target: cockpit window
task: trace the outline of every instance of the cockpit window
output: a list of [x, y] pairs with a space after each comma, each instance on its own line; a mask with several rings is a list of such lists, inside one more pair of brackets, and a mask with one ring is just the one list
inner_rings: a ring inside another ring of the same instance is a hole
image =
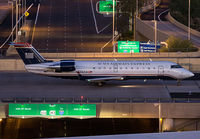
[[171, 68], [183, 68], [179, 65], [171, 65]]

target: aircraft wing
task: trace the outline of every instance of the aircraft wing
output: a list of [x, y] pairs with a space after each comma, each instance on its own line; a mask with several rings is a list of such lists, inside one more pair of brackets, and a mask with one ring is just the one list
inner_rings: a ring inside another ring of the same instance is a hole
[[102, 82], [112, 80], [124, 80], [124, 77], [120, 76], [116, 76], [118, 77], [107, 77], [99, 78], [87, 79], [88, 82]]

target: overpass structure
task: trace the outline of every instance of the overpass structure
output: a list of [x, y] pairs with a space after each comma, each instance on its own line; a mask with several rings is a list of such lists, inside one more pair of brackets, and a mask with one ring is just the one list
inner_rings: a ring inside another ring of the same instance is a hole
[[[96, 116], [91, 118], [151, 118], [158, 119], [159, 121], [160, 131], [183, 131], [196, 130], [200, 130], [200, 114], [199, 110], [200, 108], [200, 104], [198, 103], [170, 103], [164, 102], [166, 103], [149, 102], [143, 103], [145, 102], [121, 103], [95, 103], [88, 103], [90, 104], [95, 104], [96, 108]], [[8, 108], [9, 108], [8, 104], [1, 104], [0, 107], [0, 114], [1, 118], [9, 118]], [[26, 115], [21, 115], [23, 116], [18, 116], [18, 118], [27, 118]], [[82, 119], [85, 117], [80, 116], [73, 117]], [[51, 116], [53, 119], [58, 118], [60, 117], [55, 117]], [[80, 105], [87, 105], [87, 103], [83, 103]], [[80, 104], [80, 102], [78, 103], [73, 103], [74, 104]], [[72, 103], [66, 103], [70, 105]], [[45, 117], [49, 119], [49, 116]], [[63, 116], [59, 118], [64, 118]], [[25, 104], [23, 103], [21, 102], [21, 104]], [[54, 103], [50, 103], [48, 104], [52, 104]], [[67, 104], [63, 103], [61, 104]]]
[[[185, 26], [179, 23], [169, 14], [167, 14], [169, 10], [168, 9], [167, 4], [169, 4], [169, 0], [161, 0], [160, 4], [157, 8], [156, 16], [157, 24], [157, 40], [162, 41], [166, 41], [170, 36], [174, 36], [180, 38], [184, 40], [187, 40], [188, 38], [188, 28]], [[155, 39], [155, 23], [153, 17], [153, 7], [150, 7], [149, 12], [142, 13], [141, 18], [136, 18], [136, 31], [137, 31], [141, 34], [146, 37], [150, 40], [154, 41]], [[191, 39], [190, 39], [193, 44], [197, 46], [200, 46], [200, 33], [196, 31], [191, 29]], [[163, 18], [160, 17], [164, 15], [165, 16], [167, 17]], [[168, 19], [169, 20], [164, 20], [166, 19], [164, 18]]]
[[[91, 118], [150, 118], [159, 120], [160, 130], [165, 131], [192, 130], [199, 130], [200, 124], [200, 81], [183, 81], [181, 86], [177, 86], [176, 81], [148, 80], [146, 83], [142, 80], [129, 80], [121, 82], [113, 81], [109, 82], [103, 87], [92, 86], [84, 82], [76, 80], [63, 80], [26, 73], [1, 72], [0, 76], [1, 78], [0, 82], [1, 86], [0, 101], [0, 118], [9, 118], [9, 104], [59, 104], [63, 105], [68, 104], [76, 104], [80, 105], [91, 104], [96, 104], [95, 115]], [[16, 118], [27, 118], [22, 113], [21, 117]], [[50, 118], [47, 115], [42, 118]], [[74, 118], [85, 118], [81, 116]], [[60, 118], [52, 116], [51, 118]], [[62, 118], [66, 117], [59, 117]]]

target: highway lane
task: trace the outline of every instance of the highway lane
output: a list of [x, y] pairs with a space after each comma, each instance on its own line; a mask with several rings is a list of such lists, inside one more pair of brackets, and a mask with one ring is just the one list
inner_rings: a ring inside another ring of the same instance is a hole
[[[26, 98], [80, 98], [82, 95], [86, 98], [169, 98], [170, 96], [168, 91], [166, 87], [163, 83], [163, 81], [155, 80], [149, 80], [145, 82], [142, 80], [138, 80], [116, 81], [110, 81], [106, 83], [103, 87], [93, 86], [84, 81], [74, 80], [68, 80], [60, 79], [38, 75], [33, 74], [24, 72], [0, 72], [0, 87], [1, 85], [0, 92], [0, 98], [21, 98], [19, 97]], [[169, 86], [176, 88], [176, 81], [169, 81]], [[185, 85], [189, 84], [186, 81], [184, 84]]]
[[[174, 36], [180, 38], [184, 40], [187, 40], [188, 38], [188, 33], [182, 29], [180, 28], [179, 28], [173, 24], [168, 21], [159, 21], [158, 20], [157, 25], [158, 30], [165, 32], [166, 34], [170, 36]], [[200, 37], [194, 36], [196, 35], [191, 34], [191, 41], [194, 45], [199, 46], [200, 46]], [[153, 27], [154, 27], [154, 22], [150, 21], [144, 21], [144, 22]]]
[[[160, 5], [157, 7], [156, 8], [156, 20], [158, 20], [157, 25], [157, 29], [164, 32], [168, 35], [170, 36], [174, 36], [180, 38], [184, 40], [187, 40], [188, 38], [188, 32], [178, 27], [166, 20], [166, 18], [165, 18], [168, 12], [164, 12], [169, 8], [168, 6], [170, 2], [169, 0], [162, 0]], [[146, 23], [151, 26], [154, 27], [154, 22], [152, 22], [152, 21], [154, 17], [154, 10], [150, 10], [150, 11], [143, 13], [142, 14], [140, 18], [145, 21], [142, 21]], [[199, 46], [200, 46], [200, 37], [196, 36], [192, 34], [191, 35], [191, 40], [194, 45]], [[160, 14], [160, 18], [161, 20], [160, 22], [158, 17]], [[161, 14], [163, 12], [165, 13]]]
[[[96, 13], [96, 4], [97, 0], [72, 0], [74, 1], [66, 0], [43, 0], [41, 2], [41, 6], [36, 27], [33, 44], [37, 48], [47, 50], [51, 52], [54, 51], [80, 52], [100, 52], [100, 48], [104, 46], [112, 37], [112, 18], [106, 18], [102, 15]], [[105, 51], [111, 51], [111, 44], [109, 44], [108, 49], [106, 47]], [[100, 34], [98, 31], [107, 26]], [[96, 32], [96, 28], [98, 29]]]

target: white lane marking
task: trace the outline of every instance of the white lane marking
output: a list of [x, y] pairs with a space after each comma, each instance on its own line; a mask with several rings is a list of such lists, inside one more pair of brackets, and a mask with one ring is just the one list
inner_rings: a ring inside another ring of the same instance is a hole
[[19, 19], [13, 28], [13, 31], [12, 29], [11, 33], [6, 40], [0, 47], [1, 48], [6, 44], [12, 35], [16, 27], [22, 18], [23, 17], [24, 17], [26, 12], [28, 12], [33, 5], [33, 2], [28, 8]]
[[112, 38], [102, 47], [101, 48], [101, 53], [105, 47], [114, 39]]
[[66, 45], [67, 39], [67, 26], [66, 28], [67, 24], [67, 0], [65, 0], [65, 5], [64, 10], [65, 8], [64, 13], [64, 45], [66, 49], [66, 47], [67, 43]]
[[83, 32], [82, 25], [82, 21], [80, 7], [80, 1], [78, 0], [78, 11], [79, 19], [80, 27], [79, 25], [80, 35], [81, 45], [83, 45], [83, 34], [82, 30]]
[[48, 22], [48, 26], [47, 31], [48, 31], [47, 35], [47, 39], [46, 46], [48, 47], [49, 46], [48, 42], [49, 43], [50, 36], [51, 26], [50, 28], [52, 16], [52, 0], [50, 3], [49, 13]]
[[35, 25], [37, 23], [39, 12], [40, 8], [40, 4], [39, 3], [36, 16]]
[[113, 24], [111, 23], [109, 24], [99, 31], [99, 33], [100, 33], [110, 26], [111, 25]]
[[99, 34], [98, 31], [97, 23], [94, 11], [93, 2], [94, 1], [90, 0], [92, 11], [94, 21], [95, 25], [95, 27], [97, 34]]
[[101, 32], [111, 25], [113, 23], [111, 23], [99, 31], [97, 23], [96, 18], [94, 11], [93, 2], [94, 1], [90, 0], [92, 12], [94, 21], [95, 27], [97, 34], [101, 33]]
[[33, 43], [34, 35], [37, 22], [40, 8], [40, 4], [39, 3], [37, 10], [35, 22], [34, 24], [32, 37], [31, 44]]
[[168, 12], [170, 10], [168, 9], [162, 12], [158, 15], [158, 20], [161, 21], [162, 21], [160, 18], [160, 16], [166, 12]]

